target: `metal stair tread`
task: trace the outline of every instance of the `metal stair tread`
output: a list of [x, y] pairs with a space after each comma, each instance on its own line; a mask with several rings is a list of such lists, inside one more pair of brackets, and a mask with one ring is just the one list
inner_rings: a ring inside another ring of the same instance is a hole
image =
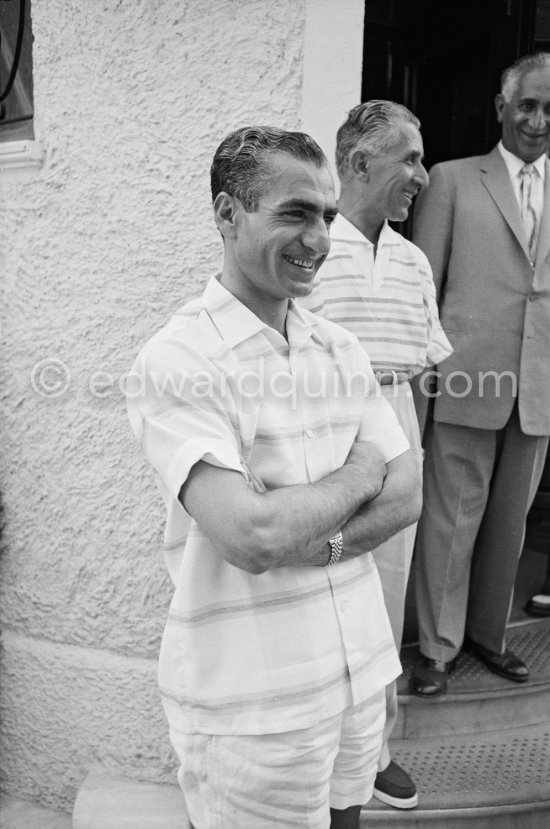
[[408, 771], [416, 783], [419, 795], [419, 806], [409, 812], [392, 809], [373, 799], [363, 810], [368, 820], [365, 824], [374, 823], [375, 814], [386, 822], [403, 823], [420, 820], [423, 814], [442, 819], [455, 813], [467, 818], [467, 813], [481, 815], [485, 809], [496, 819], [499, 813], [547, 810], [550, 819], [550, 722], [487, 734], [482, 733], [392, 741], [393, 758]]

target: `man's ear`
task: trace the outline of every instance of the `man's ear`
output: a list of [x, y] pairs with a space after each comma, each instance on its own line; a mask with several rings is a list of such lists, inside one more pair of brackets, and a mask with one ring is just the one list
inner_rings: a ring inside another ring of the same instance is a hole
[[497, 116], [498, 123], [502, 123], [503, 114], [503, 110], [506, 103], [505, 99], [502, 93], [498, 93], [495, 98], [495, 105]]
[[237, 199], [226, 192], [222, 190], [216, 197], [213, 204], [214, 215], [217, 226], [221, 234], [225, 238], [234, 238], [236, 231], [236, 227], [240, 205]]
[[350, 167], [356, 176], [364, 180], [368, 179], [369, 171], [369, 155], [362, 150], [357, 149], [352, 154], [350, 160]]

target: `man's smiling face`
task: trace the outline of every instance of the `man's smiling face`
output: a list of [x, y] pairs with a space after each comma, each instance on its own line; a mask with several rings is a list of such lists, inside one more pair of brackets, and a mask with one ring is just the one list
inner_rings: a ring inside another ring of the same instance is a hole
[[403, 122], [398, 137], [394, 143], [378, 155], [369, 156], [368, 165], [369, 174], [365, 186], [365, 199], [368, 203], [371, 216], [376, 213], [381, 223], [386, 219], [396, 221], [405, 221], [414, 198], [422, 186], [428, 185], [428, 176], [422, 163], [423, 157], [423, 142], [418, 128], [413, 123]]
[[500, 92], [495, 99], [498, 120], [502, 125], [502, 139], [504, 147], [526, 163], [533, 162], [547, 150], [550, 142], [550, 67], [542, 67], [525, 72], [520, 78], [517, 88], [508, 102]]
[[237, 232], [233, 248], [233, 266], [238, 272], [232, 275], [238, 281], [239, 299], [248, 305], [251, 300], [253, 305], [304, 296], [310, 293], [314, 276], [328, 254], [330, 246], [329, 227], [337, 212], [332, 176], [327, 166], [318, 167], [312, 162], [297, 159], [285, 153], [277, 152], [269, 156], [267, 163], [270, 174], [269, 180], [254, 212], [247, 212], [239, 201], [237, 207], [238, 213]]

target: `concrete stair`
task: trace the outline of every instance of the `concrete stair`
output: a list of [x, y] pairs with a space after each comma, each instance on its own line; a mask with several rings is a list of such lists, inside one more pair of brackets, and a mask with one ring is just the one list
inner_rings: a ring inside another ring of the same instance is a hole
[[[408, 680], [417, 652], [416, 644], [406, 645], [402, 651], [404, 672], [399, 681], [400, 714], [392, 742], [394, 758], [413, 776], [419, 790], [419, 807], [409, 811], [395, 810], [373, 800], [362, 809], [361, 824], [362, 828], [387, 826], [420, 829], [545, 829], [550, 826], [550, 620], [531, 620], [525, 616], [509, 626], [507, 638], [510, 647], [523, 657], [530, 667], [531, 675], [528, 683], [516, 684], [492, 674], [472, 656], [461, 653], [446, 696], [429, 701], [408, 695]], [[184, 800], [177, 786], [151, 784], [120, 778], [97, 769], [91, 772], [80, 790], [73, 813], [73, 829], [189, 829]]]

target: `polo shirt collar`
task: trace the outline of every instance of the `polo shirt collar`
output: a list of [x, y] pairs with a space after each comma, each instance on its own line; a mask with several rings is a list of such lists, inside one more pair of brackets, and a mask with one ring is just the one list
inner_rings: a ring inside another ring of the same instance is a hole
[[[227, 346], [232, 348], [261, 332], [271, 333], [275, 330], [266, 324], [220, 283], [219, 274], [210, 279], [203, 294], [203, 305]], [[304, 313], [294, 300], [290, 300], [287, 315], [287, 333], [292, 344], [298, 346], [304, 343], [311, 337], [321, 343], [324, 341], [318, 329], [318, 323], [306, 318]]]
[[296, 303], [294, 299], [290, 299], [287, 315], [287, 333], [290, 343], [298, 347], [306, 343], [310, 338], [320, 344], [324, 344], [325, 340], [320, 329], [321, 322], [318, 318], [310, 314], [306, 319], [306, 312]]
[[[353, 243], [361, 243], [373, 247], [372, 243], [367, 239], [361, 231], [340, 213], [338, 213], [331, 227], [330, 235], [332, 240]], [[391, 228], [386, 220], [383, 225], [379, 236], [378, 247], [385, 245], [398, 245], [401, 241], [401, 237]]]
[[386, 219], [382, 228], [379, 238], [378, 247], [398, 245], [402, 244], [403, 237], [392, 228], [391, 228]]

